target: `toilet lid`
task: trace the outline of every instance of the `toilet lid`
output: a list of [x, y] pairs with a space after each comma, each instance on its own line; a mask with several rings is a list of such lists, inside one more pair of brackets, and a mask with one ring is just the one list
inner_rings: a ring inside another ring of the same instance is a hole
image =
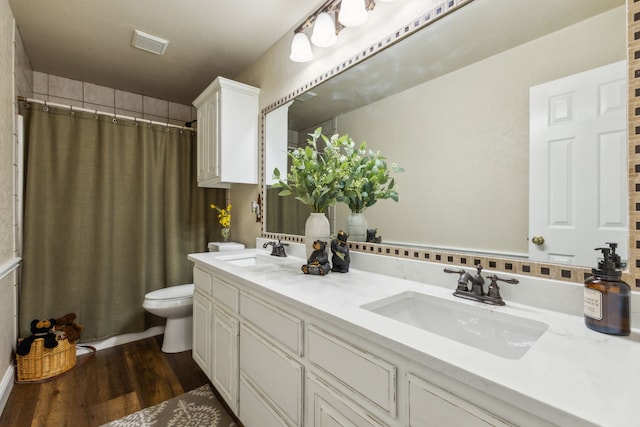
[[182, 285], [172, 286], [153, 291], [146, 294], [145, 297], [147, 299], [162, 300], [173, 299], [190, 298], [193, 296], [194, 288], [194, 284], [188, 284]]

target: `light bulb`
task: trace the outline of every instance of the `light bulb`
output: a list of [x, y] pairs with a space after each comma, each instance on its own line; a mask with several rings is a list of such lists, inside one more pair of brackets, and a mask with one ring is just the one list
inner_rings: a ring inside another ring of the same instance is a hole
[[335, 24], [331, 16], [328, 13], [324, 12], [318, 15], [315, 21], [311, 38], [311, 42], [318, 47], [328, 47], [333, 45], [336, 43], [337, 39]]
[[342, 0], [338, 18], [339, 22], [346, 27], [355, 27], [363, 24], [367, 20], [368, 14], [366, 9], [365, 0]]
[[291, 48], [290, 59], [295, 62], [307, 62], [314, 58], [311, 50], [311, 46], [308, 38], [305, 33], [300, 32], [295, 34], [292, 43]]

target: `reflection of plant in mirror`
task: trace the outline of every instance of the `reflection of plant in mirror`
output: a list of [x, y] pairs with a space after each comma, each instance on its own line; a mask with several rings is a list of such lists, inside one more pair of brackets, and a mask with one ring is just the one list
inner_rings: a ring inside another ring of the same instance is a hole
[[398, 188], [394, 179], [390, 177], [390, 172], [401, 172], [405, 170], [394, 163], [389, 169], [385, 158], [378, 152], [367, 150], [365, 141], [357, 149], [353, 140], [349, 138], [342, 146], [346, 157], [342, 161], [347, 163], [350, 174], [346, 176], [342, 186], [342, 194], [338, 197], [338, 201], [346, 203], [353, 213], [362, 213], [366, 208], [375, 204], [378, 200], [387, 199], [398, 201]]
[[[324, 213], [328, 207], [334, 205], [342, 193], [342, 187], [351, 172], [348, 168], [350, 167], [341, 151], [341, 147], [348, 143], [350, 137], [334, 135], [330, 138], [321, 133], [322, 128], [317, 128], [307, 141], [307, 146], [303, 148], [297, 148], [287, 153], [292, 163], [286, 177], [282, 177], [280, 171], [276, 168], [273, 172], [274, 179], [278, 181], [273, 187], [283, 189], [279, 192], [280, 196], [294, 195], [297, 200], [310, 207], [313, 213]], [[317, 145], [319, 138], [327, 145], [321, 152]]]

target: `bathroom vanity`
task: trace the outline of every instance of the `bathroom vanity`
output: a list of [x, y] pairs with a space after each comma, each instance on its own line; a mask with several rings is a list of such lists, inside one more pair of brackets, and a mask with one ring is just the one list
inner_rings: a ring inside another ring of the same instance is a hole
[[[598, 334], [584, 327], [582, 316], [510, 301], [508, 294], [531, 292], [526, 282], [505, 293], [506, 307], [497, 307], [453, 297], [456, 281], [442, 271], [443, 265], [421, 262], [407, 268], [426, 268], [424, 276], [442, 276], [438, 286], [361, 270], [368, 263], [357, 254], [348, 274], [331, 273], [327, 277], [304, 275], [300, 269], [305, 260], [296, 257], [276, 258], [260, 248], [235, 252], [191, 254], [188, 258], [194, 262], [194, 357], [231, 408], [247, 427], [262, 426], [511, 426], [630, 426], [637, 422], [631, 394], [640, 384], [640, 346], [636, 330], [626, 338]], [[397, 273], [408, 267], [397, 264], [408, 261], [384, 257]], [[568, 294], [582, 296], [578, 284]]]

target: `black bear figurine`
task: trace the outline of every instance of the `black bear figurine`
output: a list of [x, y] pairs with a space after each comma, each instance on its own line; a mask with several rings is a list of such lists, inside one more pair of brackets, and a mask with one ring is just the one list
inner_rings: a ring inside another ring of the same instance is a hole
[[340, 230], [338, 233], [336, 238], [332, 240], [331, 246], [332, 256], [332, 263], [333, 265], [331, 271], [334, 272], [346, 273], [349, 271], [350, 259], [348, 243], [347, 242], [349, 234]]
[[308, 259], [308, 263], [300, 267], [305, 274], [320, 275], [326, 275], [331, 269], [328, 256], [326, 252], [326, 242], [317, 240], [313, 244], [313, 248], [314, 250]]
[[376, 229], [367, 229], [366, 236], [366, 242], [370, 243], [374, 243], [378, 244], [381, 243], [381, 236], [376, 236], [378, 230]]

